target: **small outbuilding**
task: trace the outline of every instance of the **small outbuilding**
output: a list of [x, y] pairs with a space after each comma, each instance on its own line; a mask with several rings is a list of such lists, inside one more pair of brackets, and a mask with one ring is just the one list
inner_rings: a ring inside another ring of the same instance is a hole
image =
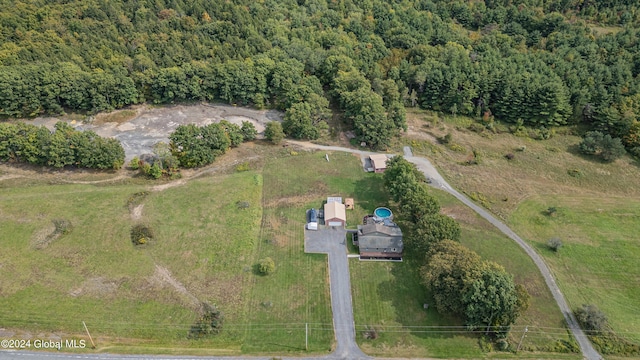
[[346, 198], [345, 201], [345, 208], [353, 210], [354, 208], [354, 199], [352, 198]]
[[345, 205], [340, 202], [334, 201], [333, 202], [329, 202], [324, 205], [324, 213], [325, 225], [333, 227], [344, 227], [346, 224], [346, 212]]
[[386, 169], [387, 165], [386, 163], [388, 159], [386, 155], [382, 154], [377, 154], [373, 155], [370, 155], [369, 158], [370, 158], [372, 167], [374, 172], [379, 173], [383, 173]]

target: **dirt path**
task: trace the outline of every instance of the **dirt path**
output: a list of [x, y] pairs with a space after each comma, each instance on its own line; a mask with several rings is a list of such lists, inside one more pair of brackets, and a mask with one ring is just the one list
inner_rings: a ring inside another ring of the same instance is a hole
[[142, 213], [144, 206], [144, 204], [140, 204], [136, 206], [131, 210], [131, 216], [132, 220], [137, 221], [141, 219], [142, 217]]
[[17, 178], [23, 177], [21, 175], [11, 174], [7, 174], [9, 175], [4, 175], [0, 176], [0, 181], [7, 180]]
[[200, 309], [201, 303], [194, 295], [187, 290], [183, 284], [173, 277], [168, 269], [157, 264], [156, 264], [155, 268], [154, 277], [160, 280], [164, 283], [169, 285], [177, 292], [188, 301], [189, 306], [195, 309]]

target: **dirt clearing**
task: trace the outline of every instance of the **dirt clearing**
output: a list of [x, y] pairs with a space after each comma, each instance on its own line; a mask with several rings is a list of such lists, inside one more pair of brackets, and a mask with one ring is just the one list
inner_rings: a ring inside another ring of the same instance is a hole
[[116, 112], [107, 114], [100, 114], [86, 122], [54, 117], [41, 117], [27, 121], [35, 125], [43, 125], [52, 130], [56, 122], [61, 121], [69, 122], [74, 128], [82, 130], [92, 130], [101, 136], [117, 138], [122, 144], [126, 155], [126, 161], [143, 154], [152, 152], [152, 146], [158, 142], [169, 142], [168, 136], [177, 126], [187, 124], [206, 125], [224, 120], [240, 125], [244, 120], [253, 123], [259, 133], [263, 132], [267, 123], [271, 121], [281, 121], [284, 115], [280, 112], [273, 110], [258, 110], [227, 105], [211, 104], [202, 104], [196, 105], [183, 105], [156, 107], [144, 106], [137, 107], [133, 110], [120, 110]]

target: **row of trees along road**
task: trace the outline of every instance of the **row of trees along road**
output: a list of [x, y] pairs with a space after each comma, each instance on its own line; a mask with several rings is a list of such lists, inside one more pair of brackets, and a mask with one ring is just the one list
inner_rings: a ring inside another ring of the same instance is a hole
[[490, 261], [483, 261], [479, 255], [459, 243], [460, 233], [459, 224], [451, 218], [440, 213], [440, 207], [436, 199], [430, 195], [425, 183], [424, 175], [412, 164], [399, 155], [388, 161], [384, 177], [385, 186], [394, 201], [398, 202], [402, 217], [408, 220], [410, 227], [406, 243], [407, 254], [422, 263], [420, 271], [423, 284], [432, 292], [437, 310], [442, 313], [455, 314], [462, 317], [470, 330], [482, 329], [484, 333], [501, 339], [507, 336], [511, 326], [520, 314], [528, 307], [529, 295], [523, 286], [515, 283], [512, 275], [506, 272], [502, 266]]
[[582, 123], [588, 128], [621, 139], [628, 150], [640, 152], [637, 119], [640, 114], [640, 44], [637, 40], [640, 10], [637, 2], [622, 0], [600, 1], [567, 0], [467, 1], [432, 0], [393, 2], [374, 0], [360, 2], [317, 0], [291, 2], [282, 0], [256, 1], [171, 0], [115, 2], [92, 0], [55, 2], [20, 0], [0, 3], [0, 116], [21, 117], [72, 110], [96, 112], [147, 101], [157, 103], [202, 100], [275, 108], [286, 111], [284, 129], [288, 136], [311, 139], [318, 137], [331, 110], [338, 110], [346, 126], [352, 128], [359, 139], [374, 147], [386, 147], [392, 137], [404, 126], [404, 106], [418, 106], [435, 111], [481, 117], [490, 113], [503, 121], [543, 127]]

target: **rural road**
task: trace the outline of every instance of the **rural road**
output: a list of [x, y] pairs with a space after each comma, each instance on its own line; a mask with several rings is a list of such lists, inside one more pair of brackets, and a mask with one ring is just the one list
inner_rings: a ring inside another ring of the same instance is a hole
[[[569, 328], [573, 334], [577, 341], [584, 358], [588, 360], [599, 360], [603, 358], [595, 349], [589, 341], [587, 337], [578, 324], [577, 321], [554, 279], [549, 268], [541, 257], [521, 238], [505, 224], [487, 211], [450, 186], [428, 159], [421, 157], [413, 156], [410, 146], [405, 146], [403, 150], [405, 159], [412, 163], [431, 180], [431, 186], [448, 192], [477, 213], [496, 227], [520, 246], [534, 262], [543, 276], [547, 285], [560, 309], [563, 314]], [[331, 151], [339, 151], [355, 153], [362, 156], [372, 154], [371, 152], [357, 150], [335, 146], [327, 146], [312, 144], [307, 142], [289, 141], [291, 143], [306, 148]]]

